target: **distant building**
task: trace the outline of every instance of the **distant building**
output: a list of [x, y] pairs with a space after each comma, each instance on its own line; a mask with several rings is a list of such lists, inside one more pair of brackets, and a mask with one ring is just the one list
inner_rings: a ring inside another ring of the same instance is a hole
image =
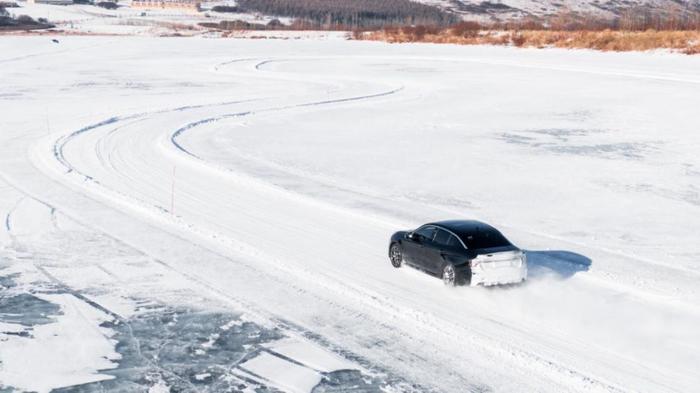
[[181, 10], [193, 12], [199, 12], [201, 3], [195, 0], [132, 0], [131, 5], [132, 8], [149, 9], [153, 10], [162, 9], [166, 9]]

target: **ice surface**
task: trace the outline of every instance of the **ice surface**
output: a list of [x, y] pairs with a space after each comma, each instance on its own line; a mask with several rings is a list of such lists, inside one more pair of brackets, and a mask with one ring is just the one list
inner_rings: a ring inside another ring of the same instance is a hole
[[0, 380], [4, 386], [10, 386], [29, 391], [48, 392], [52, 389], [114, 378], [99, 372], [102, 370], [116, 368], [119, 356], [114, 350], [112, 342], [108, 339], [109, 333], [98, 326], [110, 318], [76, 299], [71, 295], [41, 295], [40, 298], [60, 306], [60, 314], [56, 315], [54, 322], [33, 326], [31, 337], [7, 336], [3, 337], [0, 354]]
[[317, 346], [313, 345], [306, 341], [302, 341], [295, 339], [288, 339], [272, 343], [267, 347], [271, 350], [286, 357], [293, 359], [313, 369], [324, 372], [330, 372], [338, 370], [355, 369], [357, 366], [347, 361], [332, 353]]
[[257, 356], [240, 365], [241, 368], [263, 378], [272, 382], [274, 386], [291, 393], [310, 393], [313, 388], [321, 381], [321, 375], [312, 370], [285, 360], [266, 352], [262, 352]]

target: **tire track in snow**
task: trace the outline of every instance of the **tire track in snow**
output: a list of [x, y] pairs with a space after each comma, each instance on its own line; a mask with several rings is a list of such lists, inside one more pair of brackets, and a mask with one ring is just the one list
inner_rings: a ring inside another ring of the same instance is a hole
[[183, 147], [177, 140], [182, 134], [201, 125], [211, 123], [230, 118], [240, 117], [282, 111], [290, 109], [319, 106], [349, 102], [367, 100], [392, 95], [401, 91], [405, 88], [403, 86], [391, 90], [370, 95], [365, 95], [326, 100], [290, 105], [275, 107], [252, 111], [246, 111], [234, 113], [198, 120], [190, 123], [178, 129], [171, 134], [170, 139], [174, 146], [179, 150], [195, 158], [201, 159], [197, 155]]
[[172, 112], [180, 112], [188, 110], [219, 106], [225, 106], [254, 101], [255, 100], [238, 100], [236, 101], [231, 101], [208, 104], [190, 105], [173, 108], [147, 112], [142, 112], [121, 116], [114, 116], [98, 122], [89, 125], [65, 135], [56, 140], [53, 145], [53, 155], [66, 169], [68, 173], [74, 172], [88, 180], [100, 183], [89, 175], [80, 171], [67, 160], [64, 154], [64, 150], [66, 145], [75, 138], [82, 134], [110, 125], [120, 122], [144, 118], [154, 115]]
[[5, 224], [5, 228], [6, 232], [12, 236], [11, 233], [12, 230], [11, 225], [11, 216], [14, 212], [19, 206], [19, 204], [26, 198], [22, 197], [20, 197], [11, 208], [6, 215], [4, 222]]
[[[654, 80], [666, 82], [683, 83], [700, 84], [700, 75], [690, 76], [679, 74], [650, 73], [643, 70], [621, 69], [608, 68], [590, 69], [581, 68], [574, 66], [555, 66], [539, 63], [531, 63], [520, 61], [516, 62], [504, 60], [496, 60], [484, 58], [459, 58], [449, 57], [431, 58], [412, 56], [403, 56], [402, 59], [409, 60], [437, 62], [467, 63], [538, 70], [574, 73], [618, 77], [637, 79]], [[326, 57], [317, 57], [311, 56], [303, 58], [306, 60], [321, 59], [327, 59], [346, 60], [347, 57], [330, 56]], [[255, 69], [259, 70], [265, 65], [277, 61], [286, 61], [279, 59], [273, 60], [265, 60], [255, 65]], [[397, 60], [395, 57], [389, 57], [375, 56], [375, 59]]]
[[[45, 56], [58, 55], [65, 54], [65, 53], [98, 47], [101, 47], [105, 45], [105, 43], [100, 43], [98, 44], [94, 44], [73, 48], [63, 48], [58, 50], [28, 54], [12, 57], [13, 58], [0, 59], [0, 64], [7, 63]], [[118, 41], [114, 40], [112, 41], [108, 41], [107, 44], [115, 43]]]
[[219, 71], [220, 68], [236, 63], [241, 62], [257, 60], [257, 58], [239, 58], [241, 59], [237, 59], [231, 60], [217, 64], [213, 67], [214, 72], [215, 71]]

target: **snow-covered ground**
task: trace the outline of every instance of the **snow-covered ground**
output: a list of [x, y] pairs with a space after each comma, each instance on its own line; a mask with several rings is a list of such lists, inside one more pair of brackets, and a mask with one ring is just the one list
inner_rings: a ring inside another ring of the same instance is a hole
[[[285, 391], [317, 391], [341, 369], [352, 369], [383, 391], [431, 391], [635, 391], [694, 391], [699, 384], [700, 318], [700, 166], [697, 104], [700, 99], [700, 58], [668, 54], [621, 54], [575, 51], [389, 44], [338, 40], [223, 40], [199, 38], [61, 37], [58, 45], [46, 37], [5, 37], [0, 42], [0, 166], [1, 268], [6, 293], [32, 295], [44, 318], [30, 323], [0, 307], [0, 383], [18, 388], [42, 390], [77, 383], [103, 384], [128, 379], [134, 363], [147, 364], [153, 371], [139, 381], [157, 390], [179, 382], [187, 389], [239, 381]], [[526, 284], [507, 288], [445, 288], [441, 281], [410, 269], [393, 270], [386, 256], [390, 233], [444, 218], [478, 218], [495, 225], [529, 254], [530, 278]], [[183, 370], [183, 354], [165, 359], [169, 351], [125, 351], [123, 342], [143, 342], [142, 332], [151, 338], [163, 332], [199, 343], [186, 356], [210, 361], [196, 370]], [[86, 368], [57, 367], [60, 339], [79, 352]], [[222, 334], [243, 321], [252, 320], [258, 341], [238, 345], [246, 330]], [[153, 310], [169, 310], [195, 324], [180, 324], [164, 317], [160, 329]], [[18, 339], [32, 342], [32, 367], [17, 353]], [[210, 326], [192, 314], [222, 321]]]

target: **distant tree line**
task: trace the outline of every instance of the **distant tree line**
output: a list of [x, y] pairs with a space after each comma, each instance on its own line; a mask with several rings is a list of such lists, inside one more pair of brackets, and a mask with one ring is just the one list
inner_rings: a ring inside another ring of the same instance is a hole
[[648, 6], [634, 6], [630, 7], [617, 8], [614, 17], [607, 17], [591, 13], [582, 13], [564, 10], [556, 14], [545, 17], [529, 17], [484, 26], [492, 29], [515, 30], [547, 30], [570, 31], [600, 31], [604, 30], [637, 31], [653, 30], [662, 31], [677, 31], [700, 30], [700, 8], [672, 6], [665, 8], [656, 8]]
[[228, 13], [239, 13], [243, 11], [240, 8], [235, 6], [217, 5], [218, 6], [214, 6], [211, 10], [215, 12]]
[[119, 7], [117, 3], [116, 2], [108, 1], [102, 1], [95, 3], [96, 6], [107, 9], [112, 10], [116, 9]]
[[198, 24], [201, 26], [211, 28], [226, 30], [284, 30], [288, 28], [278, 20], [274, 19], [266, 24], [248, 22], [241, 20], [221, 21], [217, 23], [205, 22]]
[[418, 3], [408, 0], [238, 0], [236, 5], [243, 11], [256, 12], [271, 15], [295, 18], [299, 20], [309, 22], [324, 28], [344, 27], [349, 28], [376, 28], [391, 25], [405, 26], [410, 25], [428, 25], [445, 26], [457, 22], [457, 16], [433, 6]]
[[21, 15], [15, 18], [13, 17], [6, 11], [5, 7], [0, 5], [0, 30], [26, 30], [48, 28], [53, 27], [53, 25], [49, 24], [47, 20], [43, 18], [36, 20], [26, 15]]
[[700, 5], [694, 8], [686, 7], [679, 7], [662, 10], [654, 9], [639, 6], [623, 9], [616, 21], [616, 27], [621, 30], [637, 31], [650, 29], [659, 30], [700, 30]]

